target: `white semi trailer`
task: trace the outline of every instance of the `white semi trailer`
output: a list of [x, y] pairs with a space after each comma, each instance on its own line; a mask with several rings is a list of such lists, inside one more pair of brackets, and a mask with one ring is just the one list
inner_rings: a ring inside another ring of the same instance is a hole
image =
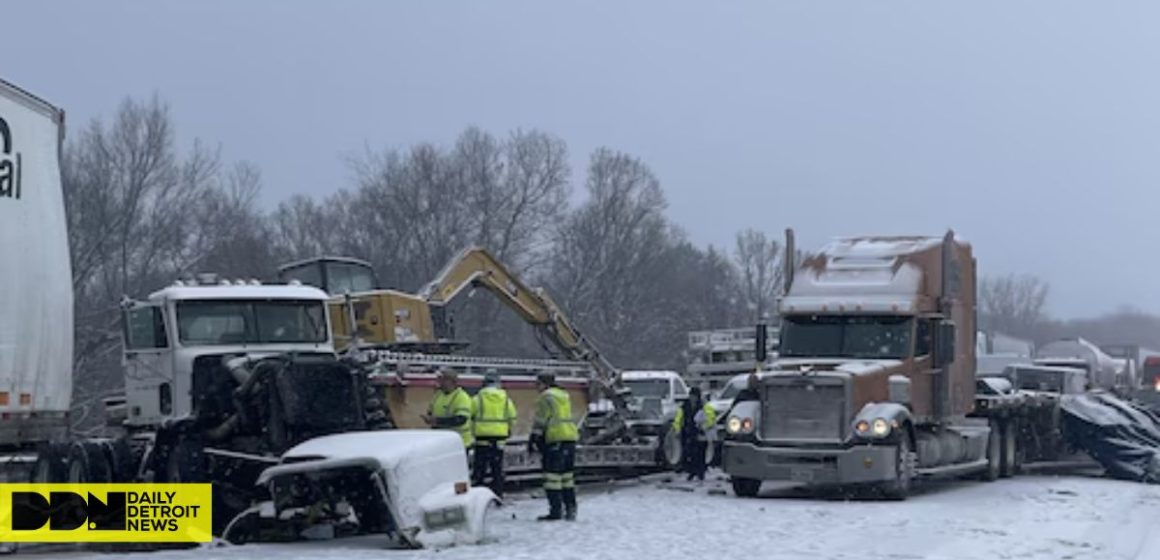
[[[73, 300], [71, 268], [59, 160], [64, 131], [64, 111], [5, 81], [0, 79], [0, 447], [5, 467], [23, 466], [39, 443], [66, 438], [72, 389], [73, 330]], [[12, 476], [12, 469], [5, 469], [6, 476]]]

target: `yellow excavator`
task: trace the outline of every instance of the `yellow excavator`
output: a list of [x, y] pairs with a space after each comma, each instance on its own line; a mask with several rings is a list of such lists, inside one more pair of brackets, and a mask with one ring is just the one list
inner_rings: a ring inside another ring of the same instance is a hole
[[[613, 409], [627, 414], [626, 393], [619, 380], [618, 370], [602, 355], [593, 343], [577, 330], [551, 298], [541, 289], [531, 289], [489, 252], [481, 247], [469, 247], [458, 253], [435, 278], [417, 294], [379, 288], [373, 267], [365, 261], [343, 257], [322, 257], [286, 264], [278, 270], [283, 281], [296, 281], [321, 288], [332, 296], [329, 310], [336, 346], [341, 351], [352, 347], [384, 351], [392, 356], [404, 356], [408, 364], [449, 365], [456, 363], [451, 355], [467, 344], [452, 339], [446, 306], [464, 291], [482, 286], [535, 328], [538, 340], [550, 342], [562, 359], [588, 365], [594, 373], [590, 387], [610, 401]], [[606, 415], [599, 422], [590, 414], [591, 441], [610, 441], [624, 426], [614, 415]], [[496, 367], [510, 365], [508, 360], [491, 361], [463, 357], [461, 363], [482, 363]], [[391, 410], [392, 416], [398, 418], [398, 411]], [[422, 400], [416, 394], [412, 401]]]
[[612, 380], [616, 375], [616, 370], [591, 342], [579, 332], [543, 290], [529, 288], [491, 254], [481, 247], [469, 247], [457, 254], [433, 281], [429, 283], [417, 294], [376, 288], [377, 281], [371, 264], [357, 259], [342, 257], [324, 257], [300, 261], [282, 266], [279, 271], [283, 281], [296, 281], [321, 288], [334, 297], [329, 306], [336, 344], [340, 350], [354, 343], [392, 350], [448, 353], [460, 349], [465, 344], [451, 339], [444, 307], [465, 290], [481, 287], [490, 291], [528, 323], [535, 327], [542, 340], [550, 341], [566, 359], [590, 363], [600, 377]]

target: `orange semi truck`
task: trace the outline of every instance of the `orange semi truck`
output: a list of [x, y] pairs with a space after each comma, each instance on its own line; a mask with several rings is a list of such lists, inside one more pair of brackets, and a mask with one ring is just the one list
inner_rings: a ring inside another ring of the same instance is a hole
[[[838, 239], [787, 271], [784, 295], [778, 307], [781, 319], [779, 358], [760, 375], [759, 399], [736, 403], [727, 420], [722, 464], [739, 496], [755, 496], [763, 480], [793, 481], [805, 484], [874, 487], [891, 498], [905, 498], [915, 477], [977, 475], [990, 480], [1000, 476], [1015, 434], [997, 418], [977, 417], [975, 413], [976, 272], [971, 246], [949, 232], [943, 237], [859, 237]], [[787, 254], [793, 255], [793, 233], [787, 230]]]

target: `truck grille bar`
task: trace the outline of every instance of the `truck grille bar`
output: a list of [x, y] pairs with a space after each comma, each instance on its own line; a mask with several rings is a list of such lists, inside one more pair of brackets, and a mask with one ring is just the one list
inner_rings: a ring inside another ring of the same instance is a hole
[[832, 441], [844, 439], [850, 419], [846, 411], [847, 406], [845, 386], [841, 380], [828, 378], [798, 377], [769, 383], [765, 385], [760, 438], [768, 440], [817, 440]]

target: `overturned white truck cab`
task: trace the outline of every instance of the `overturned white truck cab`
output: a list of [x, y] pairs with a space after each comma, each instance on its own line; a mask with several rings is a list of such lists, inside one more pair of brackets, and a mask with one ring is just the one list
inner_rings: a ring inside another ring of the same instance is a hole
[[238, 516], [225, 531], [224, 538], [235, 543], [306, 538], [331, 538], [348, 534], [382, 533], [391, 537], [394, 545], [412, 547], [479, 543], [488, 537], [488, 515], [499, 501], [490, 489], [470, 486], [465, 450], [459, 435], [449, 431], [419, 430], [380, 430], [329, 435], [305, 441], [284, 453], [280, 463], [263, 471], [257, 482], [271, 497]]
[[[993, 479], [1000, 474], [1003, 430], [984, 419], [968, 417], [975, 407], [975, 264], [970, 245], [948, 233], [945, 237], [863, 237], [839, 239], [786, 271], [786, 291], [778, 307], [781, 318], [779, 359], [762, 374], [757, 399], [737, 402], [729, 414], [722, 466], [731, 477], [736, 495], [756, 495], [763, 480], [792, 481], [811, 485], [872, 486], [894, 498], [905, 498], [915, 477], [978, 473]], [[787, 255], [794, 255], [792, 232], [787, 232]]]

